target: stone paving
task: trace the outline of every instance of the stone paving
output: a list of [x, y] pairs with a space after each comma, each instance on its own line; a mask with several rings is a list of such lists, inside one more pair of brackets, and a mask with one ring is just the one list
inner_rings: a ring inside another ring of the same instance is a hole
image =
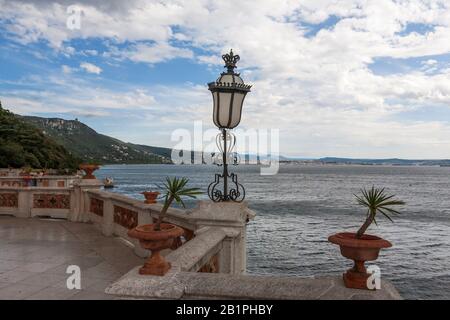
[[[143, 260], [135, 255], [130, 247], [120, 238], [103, 236], [92, 224], [70, 222], [63, 220], [33, 219], [23, 219], [5, 216], [0, 216], [0, 300], [11, 299], [43, 299], [47, 300], [56, 299], [86, 300], [93, 299], [114, 299], [114, 296], [103, 293], [106, 287], [134, 267], [143, 264]], [[78, 265], [81, 270], [81, 290], [74, 289], [69, 290], [66, 285], [67, 278], [71, 275], [66, 273], [68, 265]]]

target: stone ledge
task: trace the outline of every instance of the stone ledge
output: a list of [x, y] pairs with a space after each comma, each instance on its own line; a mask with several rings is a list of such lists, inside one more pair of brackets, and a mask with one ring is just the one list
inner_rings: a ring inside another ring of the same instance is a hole
[[40, 192], [46, 192], [50, 193], [55, 192], [66, 192], [66, 193], [74, 190], [74, 188], [72, 187], [20, 187], [14, 186], [16, 187], [0, 186], [0, 191], [14, 191], [35, 193]]
[[[105, 200], [110, 200], [122, 203], [126, 205], [132, 206], [137, 209], [155, 211], [158, 215], [162, 208], [163, 208], [163, 204], [159, 203], [153, 204], [147, 204], [142, 200], [135, 199], [125, 195], [117, 193], [100, 190], [87, 190], [86, 193], [94, 197]], [[180, 209], [174, 208], [168, 208], [168, 214], [183, 217], [186, 219], [186, 214], [187, 210]]]
[[149, 299], [181, 299], [184, 294], [184, 286], [181, 280], [177, 275], [180, 274], [175, 270], [170, 270], [164, 277], [154, 276], [145, 276], [138, 273], [140, 266], [133, 269], [125, 275], [105, 289], [105, 293], [110, 294], [117, 295], [123, 298], [132, 298], [130, 297]]
[[[79, 176], [73, 175], [75, 176], [54, 175], [44, 175], [42, 176], [31, 176], [32, 179], [36, 179], [53, 180], [58, 180], [67, 179], [65, 180], [74, 179], [78, 179], [82, 178]], [[19, 180], [23, 181], [24, 176], [0, 176], [0, 180]]]
[[172, 266], [179, 266], [182, 271], [196, 271], [210, 259], [211, 257], [219, 252], [222, 247], [222, 240], [226, 237], [226, 233], [221, 228], [205, 227], [200, 233], [196, 233], [196, 237], [186, 243], [178, 249], [171, 252], [166, 256], [166, 260], [172, 264]]
[[382, 281], [382, 289], [375, 291], [349, 289], [344, 287], [343, 282], [340, 276], [332, 277], [316, 277], [312, 278], [242, 275], [217, 274], [185, 272], [173, 270], [163, 277], [138, 275], [138, 267], [132, 270], [106, 289], [105, 293], [116, 295], [122, 298], [160, 299], [261, 299], [278, 300], [282, 299], [301, 300], [312, 300], [316, 299], [331, 300], [398, 300], [402, 298], [393, 286], [388, 281]]

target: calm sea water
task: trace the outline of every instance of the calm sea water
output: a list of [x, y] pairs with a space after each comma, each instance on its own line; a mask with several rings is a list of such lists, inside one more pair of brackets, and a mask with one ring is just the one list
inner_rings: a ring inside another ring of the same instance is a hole
[[[353, 196], [361, 187], [382, 186], [408, 203], [400, 216], [394, 217], [395, 224], [380, 216], [378, 226], [373, 225], [368, 231], [391, 241], [395, 246], [382, 252], [375, 264], [380, 267], [382, 277], [393, 282], [404, 298], [412, 299], [450, 299], [450, 167], [349, 166], [319, 166], [281, 165], [279, 173], [274, 176], [261, 176], [257, 165], [243, 165], [232, 168], [246, 188], [248, 204], [258, 215], [248, 226], [248, 272], [254, 274], [296, 275], [303, 276], [339, 274], [351, 266], [351, 262], [340, 255], [338, 247], [327, 242], [327, 237], [331, 234], [342, 231], [355, 231], [365, 218], [365, 210], [356, 204]], [[190, 184], [205, 190], [219, 169], [213, 166], [197, 165], [115, 165], [102, 167], [97, 174], [98, 178], [113, 176], [117, 187], [113, 191], [143, 200], [141, 191], [152, 189], [167, 176], [185, 176], [190, 178]], [[200, 198], [207, 199], [206, 194]], [[190, 201], [189, 206], [195, 205]]]

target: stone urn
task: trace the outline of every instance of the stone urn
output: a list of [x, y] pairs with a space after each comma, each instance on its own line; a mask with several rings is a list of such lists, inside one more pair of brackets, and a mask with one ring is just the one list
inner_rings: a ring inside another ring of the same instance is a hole
[[339, 245], [341, 254], [345, 257], [354, 261], [354, 266], [348, 270], [343, 275], [344, 284], [347, 288], [362, 289], [370, 290], [367, 285], [367, 280], [370, 275], [367, 271], [364, 265], [365, 261], [373, 261], [377, 259], [380, 251], [383, 248], [388, 248], [392, 246], [390, 242], [379, 237], [371, 235], [364, 235], [360, 238], [356, 238], [356, 234], [345, 232], [343, 233], [338, 233], [333, 235], [328, 238], [329, 242]]
[[25, 187], [29, 187], [32, 179], [32, 176], [30, 175], [26, 175], [22, 177], [23, 181], [23, 184], [21, 184]]
[[161, 250], [171, 248], [175, 239], [183, 235], [184, 231], [183, 229], [172, 224], [165, 223], [161, 223], [161, 230], [157, 231], [154, 230], [155, 224], [140, 225], [128, 231], [130, 237], [138, 239], [142, 248], [149, 250], [151, 250], [151, 254], [144, 264], [144, 266], [139, 269], [139, 273], [143, 275], [155, 275], [162, 276], [166, 274], [171, 267], [170, 263], [166, 261], [160, 253]]
[[99, 166], [95, 164], [82, 164], [78, 166], [80, 167], [79, 168], [85, 172], [85, 174], [83, 177], [83, 179], [96, 179], [96, 178], [93, 174], [94, 171], [100, 168], [99, 167]]
[[156, 191], [145, 191], [140, 194], [143, 194], [146, 200], [145, 201], [146, 204], [152, 204], [157, 203], [156, 199], [160, 193]]

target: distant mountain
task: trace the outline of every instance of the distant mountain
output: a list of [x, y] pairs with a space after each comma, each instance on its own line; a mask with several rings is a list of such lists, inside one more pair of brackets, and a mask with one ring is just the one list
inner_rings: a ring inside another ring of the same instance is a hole
[[29, 116], [23, 116], [22, 118], [29, 123], [37, 127], [47, 136], [55, 140], [81, 159], [86, 162], [95, 162], [103, 164], [135, 164], [158, 163], [171, 163], [170, 159], [171, 149], [167, 148], [156, 147], [127, 143], [111, 137], [98, 133], [88, 126], [77, 120], [66, 120], [58, 118], [45, 118]]
[[25, 167], [55, 169], [75, 169], [78, 165], [80, 160], [53, 139], [45, 135], [37, 128], [20, 117], [2, 108], [0, 101], [0, 167], [9, 167], [18, 168]]

